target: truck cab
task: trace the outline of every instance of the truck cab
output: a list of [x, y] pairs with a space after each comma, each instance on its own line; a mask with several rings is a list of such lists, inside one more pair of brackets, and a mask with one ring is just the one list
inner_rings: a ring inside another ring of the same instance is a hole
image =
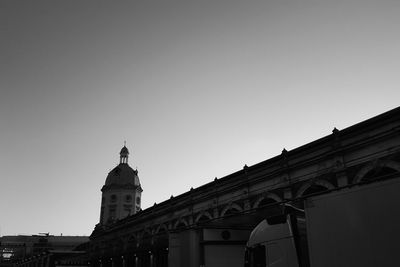
[[292, 212], [270, 217], [260, 222], [251, 233], [247, 245], [245, 255], [245, 267], [309, 267], [307, 242], [306, 237], [306, 227], [304, 213], [294, 212]]
[[368, 267], [383, 266], [387, 267], [400, 266], [400, 257], [398, 257], [400, 234], [400, 178], [357, 185], [353, 185], [330, 192], [310, 196], [304, 199], [304, 212], [299, 212], [299, 208], [293, 212], [287, 208], [287, 204], [282, 204], [283, 212], [279, 215], [265, 219], [256, 226], [251, 233], [248, 241], [245, 262], [245, 267], [338, 267], [350, 267], [359, 266]]

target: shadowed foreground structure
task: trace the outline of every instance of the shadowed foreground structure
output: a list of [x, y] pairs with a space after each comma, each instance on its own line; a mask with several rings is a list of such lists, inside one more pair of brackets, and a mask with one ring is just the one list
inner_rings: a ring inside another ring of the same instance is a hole
[[[177, 196], [144, 210], [127, 205], [124, 216], [110, 216], [114, 211], [124, 207], [124, 201], [103, 199], [107, 205], [102, 205], [101, 219], [90, 237], [90, 242], [86, 244], [87, 253], [81, 256], [82, 261], [97, 267], [124, 267], [131, 266], [144, 267], [169, 266], [173, 267], [224, 266], [244, 266], [244, 249], [251, 230], [264, 218], [275, 213], [280, 204], [286, 202], [302, 207], [304, 198], [350, 187], [361, 186], [383, 180], [400, 178], [400, 107], [342, 130], [333, 129], [332, 134], [290, 151], [283, 150], [280, 155], [251, 166], [244, 166], [243, 169]], [[137, 184], [128, 183], [133, 191], [115, 188], [116, 192], [130, 192], [139, 196], [142, 190], [137, 179]], [[132, 201], [121, 193], [118, 198], [127, 201]], [[133, 215], [129, 215], [129, 208], [135, 209]], [[109, 212], [105, 219], [105, 209]]]
[[246, 166], [241, 170], [184, 193], [126, 218], [107, 225], [97, 225], [91, 236], [88, 254], [91, 265], [102, 267], [131, 266], [172, 266], [176, 267], [203, 266], [243, 266], [244, 248], [251, 229], [264, 218], [275, 211], [278, 203], [291, 202], [301, 206], [302, 200], [312, 195], [353, 186], [361, 186], [366, 183], [372, 183], [378, 180], [400, 178], [400, 107], [342, 130], [334, 129], [332, 134], [290, 151], [283, 150], [282, 154], [252, 166]]

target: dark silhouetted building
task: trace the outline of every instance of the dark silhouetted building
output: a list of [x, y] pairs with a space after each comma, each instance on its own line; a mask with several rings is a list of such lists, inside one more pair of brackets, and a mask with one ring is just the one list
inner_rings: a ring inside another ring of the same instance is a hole
[[267, 216], [274, 215], [284, 202], [302, 208], [303, 200], [316, 194], [322, 194], [370, 183], [378, 183], [384, 180], [400, 178], [400, 107], [342, 130], [334, 128], [331, 134], [289, 151], [284, 148], [281, 154], [251, 166], [246, 165], [238, 171], [188, 191], [144, 210], [140, 210], [136, 205], [140, 203], [141, 188], [136, 172], [127, 165], [128, 150], [124, 147], [121, 151], [121, 160], [119, 165], [111, 171], [102, 190], [103, 194], [101, 220], [92, 233], [87, 249], [90, 265], [97, 267], [182, 267], [217, 266], [244, 267], [244, 253], [247, 240], [252, 229]]

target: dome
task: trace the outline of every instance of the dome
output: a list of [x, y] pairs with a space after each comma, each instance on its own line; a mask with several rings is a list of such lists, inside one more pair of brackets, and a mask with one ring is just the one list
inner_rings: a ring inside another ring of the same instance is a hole
[[106, 187], [111, 186], [140, 186], [140, 184], [139, 179], [137, 174], [137, 170], [133, 170], [129, 165], [125, 163], [121, 163], [112, 170], [109, 173], [106, 179], [105, 185]]

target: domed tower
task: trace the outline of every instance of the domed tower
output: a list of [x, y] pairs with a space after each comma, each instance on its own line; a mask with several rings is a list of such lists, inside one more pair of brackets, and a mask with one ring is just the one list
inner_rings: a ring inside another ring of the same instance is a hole
[[100, 219], [100, 224], [104, 225], [121, 219], [133, 214], [134, 214], [140, 210], [141, 198], [142, 189], [140, 183], [137, 170], [133, 170], [128, 164], [128, 160], [129, 152], [126, 146], [124, 145], [120, 152], [120, 163], [113, 169], [109, 172], [104, 185], [101, 190], [102, 192], [102, 197]]

